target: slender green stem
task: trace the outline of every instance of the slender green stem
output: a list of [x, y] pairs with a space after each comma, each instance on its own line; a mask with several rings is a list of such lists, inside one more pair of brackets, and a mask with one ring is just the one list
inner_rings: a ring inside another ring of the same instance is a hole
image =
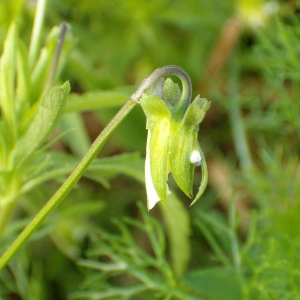
[[94, 142], [89, 150], [79, 163], [73, 172], [72, 172], [64, 183], [50, 199], [29, 224], [25, 228], [0, 258], [0, 270], [3, 268], [35, 231], [45, 219], [61, 202], [67, 195], [83, 174], [89, 165], [109, 138], [120, 123], [134, 107], [144, 92], [161, 77], [167, 75], [172, 74], [182, 76], [183, 73], [186, 74], [184, 70], [178, 67], [172, 66], [167, 66], [156, 70], [148, 77], [144, 80], [137, 90], [102, 131]]
[[35, 16], [33, 29], [30, 43], [29, 56], [29, 64], [32, 69], [32, 65], [33, 66], [37, 56], [41, 35], [41, 31], [44, 18], [47, 0], [38, 0], [37, 3], [36, 11]]
[[56, 50], [54, 55], [51, 67], [44, 89], [44, 93], [48, 91], [48, 90], [51, 86], [55, 78], [56, 73], [58, 66], [59, 61], [61, 52], [63, 47], [63, 45], [67, 31], [70, 27], [71, 26], [67, 23], [63, 22], [60, 27], [60, 31], [59, 38], [57, 44]]

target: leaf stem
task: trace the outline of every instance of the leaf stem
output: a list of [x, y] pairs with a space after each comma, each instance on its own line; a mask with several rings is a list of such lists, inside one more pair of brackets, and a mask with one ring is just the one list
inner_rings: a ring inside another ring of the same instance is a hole
[[137, 90], [124, 105], [102, 131], [91, 146], [89, 150], [63, 184], [38, 213], [34, 218], [24, 229], [0, 258], [0, 271], [5, 266], [21, 247], [37, 229], [46, 218], [61, 202], [67, 195], [78, 181], [98, 153], [117, 127], [133, 108], [137, 104], [139, 99], [145, 91], [159, 79], [163, 76], [168, 75], [178, 75], [180, 78], [186, 74], [184, 70], [175, 66], [167, 66], [156, 70], [148, 77], [144, 80]]
[[50, 71], [45, 85], [43, 93], [47, 92], [48, 90], [51, 86], [55, 78], [56, 72], [57, 70], [60, 57], [64, 42], [67, 31], [70, 27], [71, 26], [67, 23], [63, 22], [60, 27], [60, 31], [59, 38], [57, 44], [57, 45], [53, 59]]

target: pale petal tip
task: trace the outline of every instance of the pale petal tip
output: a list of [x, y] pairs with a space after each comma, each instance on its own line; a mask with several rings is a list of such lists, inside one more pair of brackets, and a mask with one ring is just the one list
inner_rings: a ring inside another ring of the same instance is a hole
[[154, 198], [150, 199], [148, 197], [147, 205], [148, 211], [152, 209], [154, 207], [156, 203], [160, 201], [160, 200], [159, 198], [153, 199]]

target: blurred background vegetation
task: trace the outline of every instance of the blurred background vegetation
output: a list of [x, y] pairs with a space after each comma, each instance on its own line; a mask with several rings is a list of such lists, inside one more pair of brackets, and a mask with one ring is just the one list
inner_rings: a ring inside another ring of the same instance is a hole
[[[300, 1], [224, 0], [89, 0], [51, 0], [47, 4], [43, 30], [43, 44], [52, 27], [64, 21], [70, 23], [72, 36], [69, 41], [69, 49], [57, 83], [70, 80], [71, 91], [66, 108], [54, 135], [65, 134], [50, 148], [56, 164], [72, 166], [85, 154], [91, 143], [109, 120], [134, 91], [136, 86], [156, 68], [171, 64], [183, 67], [192, 77], [194, 97], [198, 94], [212, 101], [212, 105], [201, 125], [199, 139], [208, 162], [209, 184], [205, 193], [195, 206], [188, 208], [190, 201], [175, 188], [167, 207], [157, 207], [149, 213], [145, 211], [146, 201], [143, 173], [146, 140], [145, 117], [139, 106], [134, 109], [100, 153], [98, 164], [93, 164], [90, 176], [82, 180], [21, 251], [0, 274], [0, 299], [278, 299], [300, 299], [300, 171], [299, 167], [300, 105]], [[56, 190], [66, 174], [39, 185], [22, 196], [6, 230], [0, 246], [2, 252]], [[35, 1], [13, 0], [0, 0], [0, 45], [3, 45], [9, 25], [15, 19], [20, 25], [20, 36], [25, 43], [29, 44], [35, 9]], [[196, 175], [195, 188], [201, 177], [200, 168]]]

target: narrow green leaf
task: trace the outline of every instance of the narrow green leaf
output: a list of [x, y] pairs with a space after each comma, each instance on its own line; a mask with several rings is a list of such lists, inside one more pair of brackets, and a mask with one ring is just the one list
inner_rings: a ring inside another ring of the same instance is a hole
[[160, 206], [163, 215], [166, 223], [169, 239], [170, 248], [172, 263], [173, 268], [177, 276], [181, 275], [185, 272], [190, 256], [190, 243], [189, 239], [190, 233], [190, 220], [189, 215], [186, 209], [182, 203], [178, 198], [175, 193], [171, 193], [168, 197], [167, 210], [162, 206]]
[[[86, 128], [84, 122], [80, 113], [71, 113], [69, 114], [64, 114], [59, 123], [59, 128], [61, 132], [69, 131], [64, 137], [64, 141], [66, 141], [73, 154], [79, 157], [83, 157], [89, 149], [91, 142]], [[69, 97], [68, 100], [69, 103]]]
[[18, 30], [14, 22], [10, 27], [4, 45], [4, 50], [1, 58], [0, 67], [0, 90], [1, 92], [0, 97], [0, 101], [2, 113], [5, 121], [6, 121], [8, 128], [13, 136], [14, 138], [17, 135], [16, 130], [15, 102], [15, 87], [16, 65], [17, 41]]
[[102, 108], [113, 107], [119, 107], [125, 103], [128, 99], [129, 95], [127, 93], [115, 91], [95, 91], [91, 92], [88, 92], [81, 95], [75, 94], [70, 94], [68, 102], [66, 108], [65, 112], [73, 112], [93, 110]]
[[[141, 183], [144, 184], [144, 160], [141, 158], [139, 153], [127, 153], [100, 159], [95, 158], [85, 173], [84, 176], [98, 182], [106, 188], [110, 188], [109, 179], [110, 179], [121, 174], [124, 175], [129, 176]], [[39, 184], [49, 180], [58, 179], [71, 173], [78, 163], [78, 161], [75, 157], [62, 152], [51, 151], [44, 155], [47, 157], [47, 165], [43, 167], [42, 172], [35, 174], [31, 179], [28, 175], [28, 181], [24, 187], [23, 190], [27, 192]]]
[[17, 92], [16, 96], [17, 106], [20, 116], [26, 109], [27, 111], [30, 101], [29, 103], [30, 91], [31, 87], [30, 74], [28, 60], [28, 53], [26, 48], [24, 44], [23, 44], [20, 40], [18, 44], [17, 61]]
[[6, 124], [2, 121], [4, 120], [0, 120], [0, 170], [4, 168], [6, 168], [5, 167], [7, 163], [7, 155], [11, 146], [11, 141], [9, 136], [9, 132], [7, 131]]
[[35, 103], [40, 97], [43, 91], [46, 84], [46, 80], [47, 80], [53, 59], [56, 48], [60, 30], [58, 26], [54, 26], [49, 34], [47, 38], [47, 42], [46, 46], [41, 49], [40, 55], [36, 64], [31, 74], [31, 81], [32, 85], [31, 94], [30, 101], [31, 99], [31, 104]]
[[98, 173], [107, 178], [110, 178], [119, 174], [123, 174], [129, 176], [142, 183], [144, 183], [144, 161], [141, 157], [139, 153], [124, 153], [126, 154], [116, 155], [111, 157], [96, 159], [92, 162], [88, 169], [88, 172]]

